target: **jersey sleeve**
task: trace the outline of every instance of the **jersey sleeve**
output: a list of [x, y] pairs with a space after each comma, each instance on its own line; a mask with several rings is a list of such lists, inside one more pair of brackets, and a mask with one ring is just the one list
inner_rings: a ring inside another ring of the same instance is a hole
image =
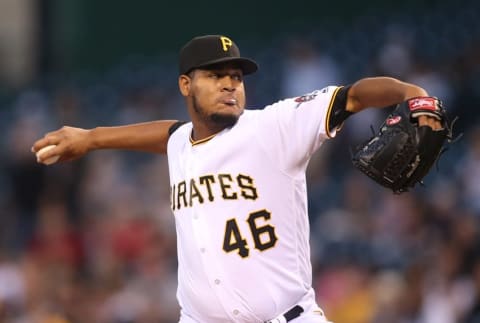
[[280, 101], [266, 107], [259, 114], [257, 129], [259, 136], [259, 140], [264, 146], [264, 148], [271, 157], [275, 161], [288, 172], [303, 171], [306, 167], [311, 156], [321, 145], [326, 139], [335, 137], [337, 129], [329, 129], [329, 120], [334, 104], [342, 104], [341, 100], [335, 100], [337, 94], [342, 87], [330, 86], [295, 98], [291, 98]]

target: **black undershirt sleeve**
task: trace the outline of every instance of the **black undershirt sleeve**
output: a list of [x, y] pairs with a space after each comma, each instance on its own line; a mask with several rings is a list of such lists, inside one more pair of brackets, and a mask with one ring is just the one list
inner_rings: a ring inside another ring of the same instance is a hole
[[339, 128], [342, 124], [349, 116], [353, 114], [353, 112], [347, 111], [346, 108], [348, 92], [351, 86], [352, 85], [348, 85], [341, 88], [337, 93], [334, 99], [331, 109], [330, 116], [328, 121], [328, 125], [329, 131], [333, 131], [335, 128]]
[[180, 126], [181, 126], [186, 123], [188, 122], [184, 121], [177, 121], [177, 122], [171, 125], [168, 131], [170, 137]]

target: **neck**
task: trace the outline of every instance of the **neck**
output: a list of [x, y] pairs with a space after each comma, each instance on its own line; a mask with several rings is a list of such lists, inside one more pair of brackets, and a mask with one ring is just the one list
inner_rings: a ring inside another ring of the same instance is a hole
[[208, 126], [204, 124], [200, 124], [193, 122], [193, 128], [192, 132], [191, 137], [194, 141], [198, 141], [206, 138], [216, 134], [220, 132], [226, 128], [226, 126]]

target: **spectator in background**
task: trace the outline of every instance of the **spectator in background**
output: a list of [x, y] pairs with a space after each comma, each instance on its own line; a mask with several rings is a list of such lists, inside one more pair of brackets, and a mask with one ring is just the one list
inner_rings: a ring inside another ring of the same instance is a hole
[[[2, 242], [14, 250], [23, 251], [34, 230], [37, 209], [39, 200], [47, 184], [45, 180], [46, 169], [32, 163], [24, 148], [28, 146], [28, 142], [44, 130], [42, 126], [45, 121], [43, 113], [46, 103], [43, 97], [34, 93], [25, 93], [15, 103], [16, 114], [9, 126], [8, 131], [5, 136], [6, 143], [5, 148], [5, 155], [10, 157], [4, 160], [5, 177], [11, 190], [6, 193], [7, 201], [6, 208], [2, 210], [6, 216], [0, 218], [4, 225], [0, 226]], [[30, 103], [33, 108], [25, 109]]]
[[413, 32], [411, 28], [405, 25], [398, 25], [394, 24], [386, 27], [385, 38], [383, 46], [380, 47], [376, 64], [377, 72], [380, 74], [389, 75], [400, 78], [407, 78], [412, 70], [414, 61], [412, 47], [413, 40], [412, 35]]
[[417, 59], [415, 66], [410, 74], [407, 78], [410, 82], [418, 83], [434, 96], [441, 97], [444, 105], [451, 114], [456, 114], [455, 107], [453, 104], [453, 88], [450, 80], [448, 80], [443, 71], [434, 68], [427, 62], [421, 59]]
[[281, 97], [293, 97], [297, 96], [301, 93], [305, 94], [316, 89], [322, 88], [328, 85], [343, 84], [343, 76], [340, 67], [333, 57], [315, 47], [310, 40], [297, 36], [288, 40], [286, 46], [286, 55], [284, 61], [282, 84]]
[[468, 144], [466, 153], [460, 162], [457, 167], [461, 184], [463, 188], [463, 195], [464, 201], [467, 207], [477, 214], [480, 214], [480, 140], [480, 127], [478, 126], [473, 129], [468, 138]]

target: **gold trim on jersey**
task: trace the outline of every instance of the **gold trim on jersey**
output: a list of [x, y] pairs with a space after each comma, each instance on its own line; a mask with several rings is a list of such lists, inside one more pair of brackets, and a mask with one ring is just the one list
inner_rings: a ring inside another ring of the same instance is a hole
[[[335, 100], [339, 90], [344, 87], [342, 86], [336, 88], [334, 93], [333, 94], [331, 99], [327, 110], [327, 114], [325, 122], [325, 127], [326, 133], [329, 138], [332, 138], [331, 132], [329, 128], [329, 121], [331, 113], [334, 103]], [[339, 128], [336, 129], [339, 130]]]
[[320, 309], [316, 309], [318, 310], [314, 310], [313, 313], [318, 314], [322, 316], [325, 316], [324, 312]]
[[206, 142], [210, 140], [218, 134], [216, 133], [214, 134], [202, 139], [196, 141], [192, 138], [193, 130], [189, 137], [190, 142], [192, 145], [193, 146], [201, 144]]

